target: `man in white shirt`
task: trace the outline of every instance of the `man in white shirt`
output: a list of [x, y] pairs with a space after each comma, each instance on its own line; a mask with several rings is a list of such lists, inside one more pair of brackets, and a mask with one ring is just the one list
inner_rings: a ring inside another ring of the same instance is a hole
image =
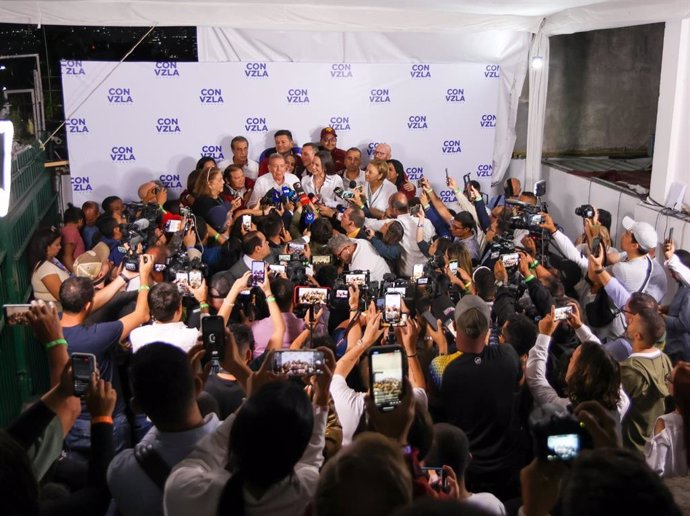
[[242, 136], [236, 136], [231, 141], [232, 163], [241, 167], [246, 177], [255, 180], [257, 179], [259, 170], [259, 163], [248, 158], [248, 140]]
[[302, 147], [302, 152], [301, 156], [302, 160], [302, 167], [298, 169], [297, 167], [295, 170], [297, 176], [304, 177], [312, 175], [311, 166], [314, 158], [319, 149], [318, 144], [309, 142], [311, 143], [305, 143]]
[[352, 188], [351, 183], [352, 181], [356, 182], [355, 186], [362, 186], [366, 183], [365, 176], [365, 172], [361, 168], [361, 151], [355, 147], [351, 147], [346, 153], [344, 162], [345, 168], [342, 172], [343, 182], [346, 189]]
[[402, 250], [401, 261], [399, 269], [401, 276], [407, 277], [411, 277], [413, 273], [414, 265], [420, 263], [424, 263], [428, 260], [421, 251], [417, 242], [417, 229], [423, 229], [424, 241], [430, 241], [435, 234], [434, 228], [431, 222], [426, 218], [420, 219], [409, 214], [408, 200], [404, 193], [398, 192], [390, 197], [388, 207], [386, 211], [386, 218], [380, 220], [370, 219], [365, 219], [365, 226], [375, 230], [379, 230], [388, 222], [393, 218], [402, 224], [404, 231], [403, 237], [401, 242]]
[[294, 184], [300, 182], [299, 178], [293, 174], [286, 172], [286, 160], [281, 154], [275, 153], [270, 156], [268, 164], [269, 174], [264, 175], [259, 177], [256, 181], [252, 195], [248, 203], [248, 207], [255, 207], [266, 193], [273, 188], [280, 192], [283, 186], [287, 186], [294, 190]]
[[360, 239], [352, 240], [341, 234], [333, 236], [329, 241], [328, 244], [334, 256], [343, 263], [349, 265], [349, 270], [370, 270], [370, 281], [382, 281], [385, 274], [390, 273], [390, 268], [384, 259], [377, 253], [372, 244], [365, 240]]
[[[196, 344], [199, 333], [198, 329], [188, 327], [181, 320], [183, 310], [182, 299], [177, 286], [171, 283], [163, 282], [152, 287], [148, 295], [149, 310], [153, 320], [152, 324], [138, 327], [131, 332], [129, 337], [133, 352], [137, 352], [141, 347], [153, 342], [164, 342], [175, 346], [186, 352]], [[200, 303], [206, 303], [205, 288], [193, 290]]]

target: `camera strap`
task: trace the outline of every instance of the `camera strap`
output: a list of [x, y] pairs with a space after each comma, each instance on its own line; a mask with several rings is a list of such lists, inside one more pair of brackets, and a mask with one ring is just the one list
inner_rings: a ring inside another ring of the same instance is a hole
[[638, 290], [637, 292], [641, 293], [645, 291], [649, 283], [654, 266], [653, 260], [648, 256], [650, 255], [645, 255], [645, 259], [646, 258], [648, 263], [647, 268], [646, 276], [644, 281], [642, 285]]
[[140, 444], [134, 447], [134, 454], [135, 458], [142, 469], [157, 486], [163, 492], [165, 483], [172, 469], [161, 457], [151, 445]]

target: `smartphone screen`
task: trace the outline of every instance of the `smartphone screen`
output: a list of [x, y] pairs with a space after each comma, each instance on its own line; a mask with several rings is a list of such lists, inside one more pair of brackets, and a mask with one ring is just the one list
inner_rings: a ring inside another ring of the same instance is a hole
[[25, 325], [29, 324], [28, 314], [32, 305], [29, 304], [8, 304], [4, 306], [4, 314], [6, 323], [11, 326], [18, 325]]
[[468, 173], [463, 176], [464, 186], [464, 188], [467, 189], [470, 182], [471, 175], [472, 174]]
[[581, 446], [579, 434], [567, 434], [551, 435], [547, 436], [547, 460], [552, 461], [570, 461], [576, 458], [580, 451]]
[[322, 351], [310, 350], [284, 350], [273, 353], [273, 372], [277, 374], [284, 374], [291, 377], [300, 376], [307, 376], [323, 374], [324, 357]]
[[281, 254], [279, 255], [278, 256], [278, 261], [283, 265], [287, 265], [287, 263], [291, 261], [291, 255], [289, 254]]
[[453, 274], [457, 274], [458, 268], [458, 261], [456, 260], [453, 260], [449, 261], [449, 271]]
[[73, 382], [74, 392], [75, 396], [82, 397], [86, 392], [90, 383], [91, 374], [96, 371], [96, 360], [95, 355], [87, 353], [73, 353], [71, 356], [72, 362]]
[[182, 221], [180, 220], [171, 219], [166, 222], [165, 231], [165, 232], [172, 233], [178, 232], [181, 228], [182, 225]]
[[554, 313], [554, 319], [555, 321], [566, 320], [569, 314], [571, 314], [573, 310], [571, 306], [564, 306], [566, 307], [561, 307], [555, 308]]
[[384, 300], [384, 311], [383, 318], [385, 323], [392, 326], [396, 326], [400, 324], [402, 317], [402, 296], [398, 293], [386, 293]]
[[328, 297], [328, 288], [316, 287], [309, 287], [299, 286], [295, 288], [294, 304], [303, 306], [314, 305], [321, 305], [326, 304]]
[[188, 274], [190, 287], [194, 288], [198, 288], [201, 286], [203, 279], [203, 273], [199, 270], [191, 270]]
[[209, 316], [201, 318], [202, 337], [205, 351], [206, 351], [203, 360], [207, 362], [213, 359], [221, 360], [224, 358], [225, 346], [225, 336], [224, 331], [225, 325], [222, 316]]
[[501, 256], [502, 261], [504, 266], [507, 268], [517, 266], [519, 262], [519, 254], [517, 253], [509, 253], [511, 254], [506, 254]]
[[368, 283], [368, 273], [349, 273], [345, 275], [345, 282], [348, 286], [352, 285], [356, 285], [360, 288]]
[[424, 275], [424, 268], [425, 264], [421, 263], [422, 264], [415, 264], [413, 267], [413, 274], [411, 279], [414, 281], [418, 280], [420, 278]]
[[403, 393], [404, 385], [404, 352], [400, 346], [379, 346], [371, 349], [369, 357], [370, 363], [370, 390], [375, 404], [379, 409], [384, 411], [391, 410], [400, 404]]
[[278, 265], [272, 264], [270, 265], [269, 266], [269, 270], [275, 273], [285, 273], [286, 271], [286, 266], [282, 265]]
[[243, 215], [242, 218], [242, 226], [245, 231], [250, 231], [252, 222], [251, 215]]
[[324, 264], [330, 264], [331, 262], [331, 256], [329, 255], [313, 255], [312, 258], [312, 263], [313, 265]]
[[265, 261], [253, 261], [251, 268], [251, 286], [255, 287], [259, 286], [264, 283], [265, 277]]

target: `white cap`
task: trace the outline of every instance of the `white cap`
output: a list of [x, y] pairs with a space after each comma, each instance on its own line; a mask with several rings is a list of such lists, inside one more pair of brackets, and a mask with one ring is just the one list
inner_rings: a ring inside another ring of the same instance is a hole
[[625, 216], [622, 221], [622, 225], [624, 228], [632, 233], [640, 247], [647, 251], [656, 248], [658, 242], [658, 238], [655, 228], [648, 223], [644, 222], [638, 222], [627, 216]]

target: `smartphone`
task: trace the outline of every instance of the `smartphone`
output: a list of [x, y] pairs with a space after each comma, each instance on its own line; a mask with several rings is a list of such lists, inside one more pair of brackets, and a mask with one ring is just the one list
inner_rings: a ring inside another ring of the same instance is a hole
[[86, 353], [71, 353], [72, 365], [74, 395], [80, 397], [84, 396], [89, 386], [91, 380], [91, 376], [96, 370], [96, 358], [94, 354]]
[[189, 276], [187, 272], [175, 272], [175, 282], [178, 288], [178, 292], [183, 295], [187, 293], [189, 284]]
[[11, 326], [20, 325], [25, 325], [29, 324], [28, 314], [32, 305], [28, 304], [6, 304], [4, 307], [4, 314], [6, 323]]
[[313, 287], [299, 286], [295, 288], [294, 295], [294, 304], [298, 306], [321, 305], [326, 304], [328, 297], [328, 288], [318, 287]]
[[573, 306], [563, 306], [565, 307], [561, 307], [555, 308], [554, 313], [554, 320], [556, 321], [565, 320], [567, 319], [569, 314], [571, 314], [573, 310]]
[[312, 258], [312, 264], [314, 265], [327, 264], [331, 264], [332, 258], [330, 255], [313, 255]]
[[349, 273], [345, 274], [345, 282], [348, 286], [352, 285], [356, 285], [361, 288], [363, 286], [368, 284], [368, 272], [363, 272], [361, 273]]
[[421, 188], [422, 186], [423, 188], [423, 182], [424, 176], [422, 175], [421, 174], [417, 181], [417, 186]]
[[384, 304], [383, 321], [385, 325], [392, 326], [398, 326], [401, 324], [402, 316], [402, 296], [398, 293], [386, 293], [384, 297]]
[[428, 483], [434, 490], [442, 492], [448, 492], [448, 481], [447, 474], [442, 467], [422, 467], [422, 471], [426, 473], [428, 479]]
[[448, 187], [449, 183], [449, 177], [448, 170], [449, 169], [445, 168], [445, 174], [446, 184]]
[[417, 216], [420, 212], [422, 207], [421, 204], [419, 204], [412, 207], [411, 207], [409, 212], [411, 216]]
[[278, 254], [278, 259], [279, 263], [283, 265], [287, 265], [287, 263], [291, 261], [291, 255], [289, 254], [280, 254], [279, 256]]
[[198, 288], [201, 286], [203, 279], [203, 273], [199, 270], [190, 270], [188, 274], [189, 284], [190, 288]]
[[314, 269], [313, 265], [306, 265], [305, 268], [305, 274], [308, 276], [313, 276], [314, 274]]
[[264, 283], [265, 277], [265, 261], [253, 261], [251, 268], [251, 286], [255, 287], [259, 286]]
[[286, 266], [282, 265], [278, 265], [272, 264], [270, 265], [269, 266], [269, 270], [275, 273], [285, 273], [286, 271]]
[[171, 219], [166, 222], [165, 228], [165, 232], [169, 233], [173, 233], [177, 232], [181, 229], [182, 225], [182, 221], [180, 220]]
[[370, 387], [370, 393], [378, 410], [387, 411], [392, 410], [401, 403], [405, 385], [404, 381], [406, 358], [403, 348], [399, 346], [378, 346], [371, 349], [369, 355]]
[[303, 253], [305, 246], [305, 244], [300, 244], [291, 242], [289, 243], [288, 244], [288, 252], [290, 255], [295, 254]]
[[592, 252], [594, 257], [598, 258], [600, 255], [601, 249], [601, 245], [602, 241], [600, 237], [594, 237], [592, 241]]
[[458, 268], [459, 267], [458, 262], [457, 260], [450, 260], [449, 263], [449, 271], [453, 274], [457, 274]]
[[576, 433], [570, 433], [568, 434], [562, 434], [548, 435], [546, 444], [547, 452], [546, 459], [551, 462], [556, 461], [572, 461], [578, 456], [582, 448], [581, 436]]
[[222, 316], [207, 315], [201, 319], [202, 338], [205, 352], [204, 359], [204, 363], [214, 359], [223, 360], [225, 352], [225, 324]]
[[463, 176], [464, 186], [464, 190], [467, 190], [470, 184], [471, 178], [471, 173], [468, 173]]
[[672, 242], [673, 238], [674, 229], [672, 226], [669, 230], [668, 237], [666, 238], [666, 242], [668, 243]]
[[430, 310], [426, 310], [426, 311], [422, 313], [422, 316], [429, 325], [434, 331], [438, 331], [438, 322]]
[[503, 265], [507, 268], [517, 266], [519, 262], [519, 254], [517, 253], [511, 253], [507, 254], [501, 255], [501, 259], [503, 263]]
[[245, 231], [251, 231], [251, 226], [252, 222], [251, 215], [243, 215], [242, 218], [242, 229]]
[[425, 263], [420, 263], [422, 264], [415, 264], [413, 267], [413, 274], [411, 279], [414, 281], [418, 280], [420, 278], [424, 275], [424, 269]]
[[282, 350], [274, 353], [273, 358], [272, 371], [276, 374], [284, 374], [290, 377], [297, 377], [319, 375], [323, 373], [324, 363], [324, 357], [323, 352], [316, 350]]

